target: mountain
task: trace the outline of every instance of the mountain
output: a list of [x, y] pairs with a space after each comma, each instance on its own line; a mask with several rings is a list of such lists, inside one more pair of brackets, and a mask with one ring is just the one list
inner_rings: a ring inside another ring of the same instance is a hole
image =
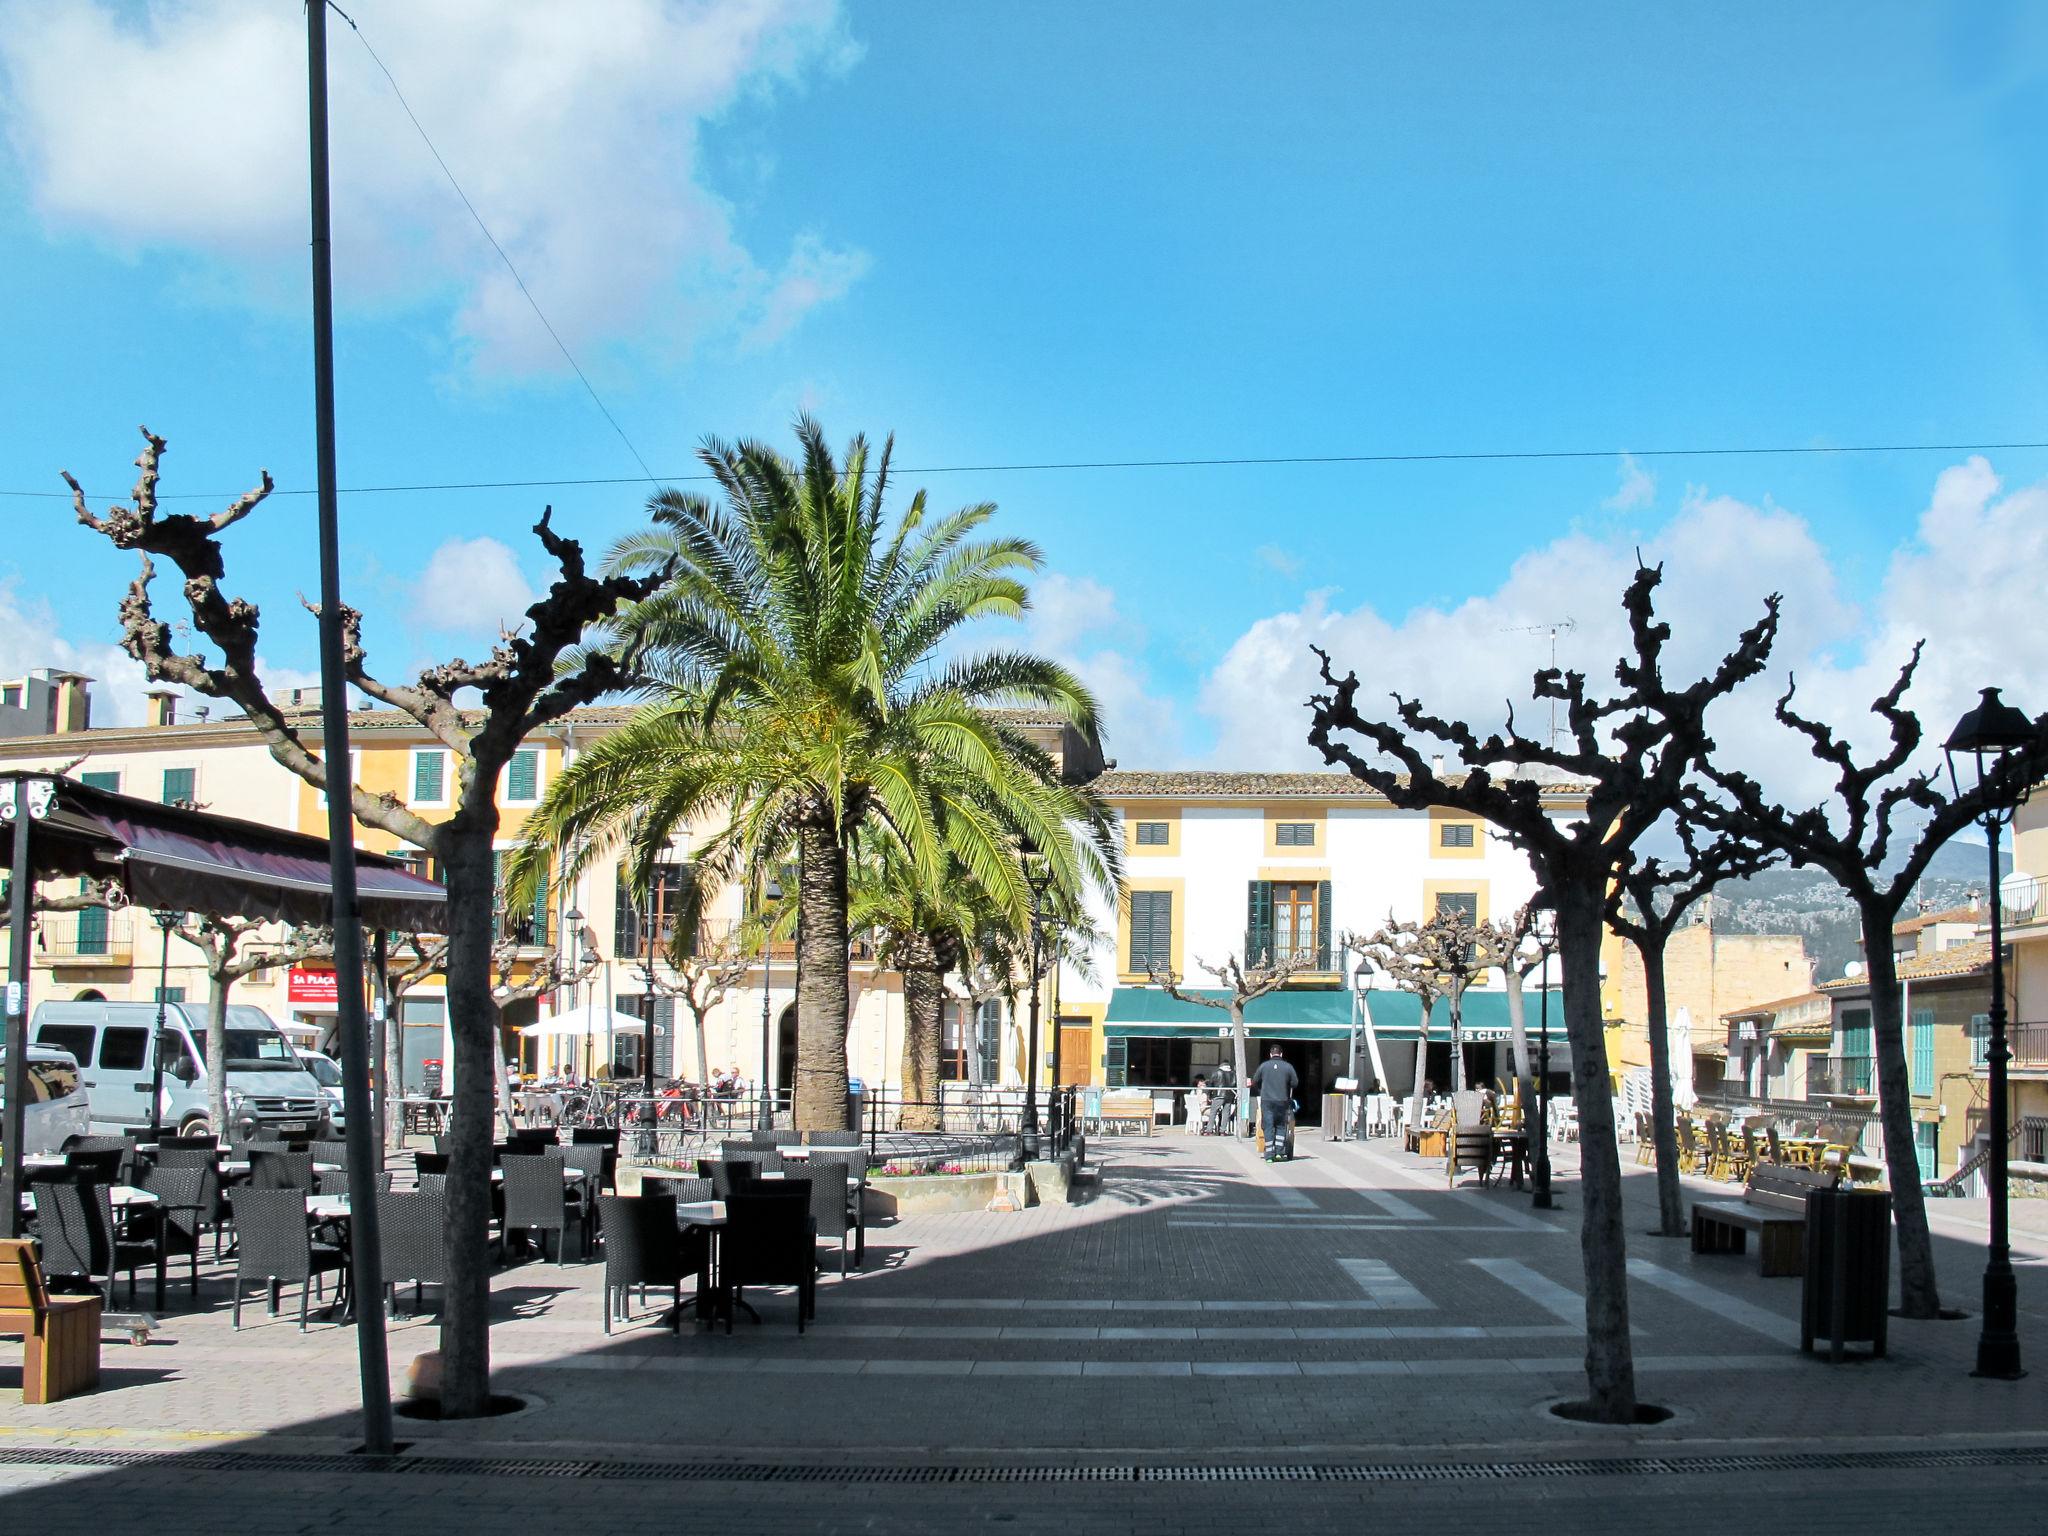
[[[1808, 953], [1814, 960], [1816, 981], [1841, 977], [1848, 963], [1861, 958], [1861, 927], [1854, 906], [1827, 874], [1815, 869], [1773, 868], [1747, 880], [1726, 883], [1715, 894], [1714, 922], [1724, 931], [1740, 933], [1800, 934], [1805, 940]], [[1981, 896], [1989, 879], [1986, 849], [1953, 841], [1937, 853], [1921, 883], [1919, 910], [1932, 911], [1965, 905], [1973, 894]], [[2010, 856], [2001, 849], [2001, 863], [2007, 872], [2011, 868]], [[1910, 901], [1901, 918], [1917, 915]]]

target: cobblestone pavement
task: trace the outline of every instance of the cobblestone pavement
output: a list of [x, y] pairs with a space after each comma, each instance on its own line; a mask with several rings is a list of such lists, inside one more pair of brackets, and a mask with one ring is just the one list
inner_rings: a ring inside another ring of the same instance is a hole
[[[411, 1448], [393, 1467], [334, 1459], [355, 1443], [354, 1331], [280, 1320], [231, 1331], [224, 1272], [145, 1349], [108, 1343], [101, 1393], [44, 1409], [19, 1404], [17, 1345], [0, 1344], [0, 1515], [32, 1516], [37, 1530], [94, 1530], [146, 1508], [153, 1523], [446, 1531], [526, 1518], [703, 1519], [722, 1530], [1211, 1529], [1248, 1518], [1503, 1513], [1550, 1528], [1639, 1524], [1680, 1531], [1748, 1519], [1808, 1531], [1885, 1529], [2036, 1508], [2048, 1473], [2048, 1375], [2002, 1384], [1971, 1379], [1976, 1322], [1892, 1322], [1890, 1358], [1826, 1365], [1797, 1351], [1799, 1282], [1758, 1277], [1753, 1258], [1691, 1256], [1684, 1242], [1650, 1237], [1652, 1180], [1629, 1163], [1631, 1314], [1642, 1397], [1677, 1410], [1668, 1424], [1620, 1431], [1562, 1424], [1545, 1405], [1581, 1390], [1582, 1295], [1572, 1150], [1559, 1152], [1558, 1211], [1540, 1213], [1509, 1189], [1446, 1188], [1442, 1168], [1374, 1144], [1303, 1143], [1299, 1160], [1275, 1166], [1224, 1140], [1161, 1135], [1099, 1144], [1103, 1194], [1087, 1206], [909, 1219], [871, 1230], [865, 1270], [820, 1282], [817, 1325], [799, 1336], [789, 1299], [760, 1295], [761, 1326], [674, 1337], [650, 1315], [608, 1340], [601, 1332], [601, 1265], [527, 1263], [498, 1277], [497, 1383], [532, 1402], [522, 1414], [465, 1425], [404, 1425]], [[1973, 1310], [1982, 1262], [1982, 1207], [1954, 1201], [1935, 1213], [1945, 1300]], [[2028, 1211], [2018, 1223], [2023, 1345], [2048, 1348], [2048, 1234]], [[435, 1341], [430, 1319], [391, 1327], [393, 1374]]]

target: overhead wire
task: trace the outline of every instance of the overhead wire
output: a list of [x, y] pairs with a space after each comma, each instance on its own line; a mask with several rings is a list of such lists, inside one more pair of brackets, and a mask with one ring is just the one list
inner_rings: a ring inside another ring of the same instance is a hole
[[[1997, 442], [1907, 443], [1838, 445], [1712, 446], [1649, 449], [1459, 450], [1339, 454], [1011, 462], [935, 465], [895, 469], [897, 475], [992, 473], [1121, 471], [1216, 468], [1606, 460], [1627, 456], [1636, 460], [1687, 458], [2018, 452], [2048, 450], [2048, 441], [2003, 441]], [[367, 495], [459, 491], [601, 487], [647, 483], [680, 484], [713, 480], [707, 472], [657, 476], [650, 471], [644, 476], [564, 477], [374, 484], [341, 488], [340, 495]], [[241, 491], [160, 493], [159, 499], [229, 500]], [[0, 497], [70, 499], [70, 492], [0, 489]], [[313, 495], [311, 486], [274, 489], [273, 496]]]

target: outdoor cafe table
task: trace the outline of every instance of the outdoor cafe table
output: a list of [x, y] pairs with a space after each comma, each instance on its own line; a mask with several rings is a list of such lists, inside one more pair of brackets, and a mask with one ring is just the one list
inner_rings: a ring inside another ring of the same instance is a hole
[[726, 1203], [721, 1200], [678, 1202], [676, 1209], [678, 1227], [684, 1230], [695, 1228], [705, 1232], [707, 1240], [704, 1263], [699, 1272], [696, 1305], [696, 1320], [708, 1324], [714, 1319], [725, 1300], [724, 1288], [716, 1278], [719, 1272], [717, 1246], [727, 1220]]
[[1504, 1158], [1510, 1165], [1511, 1188], [1521, 1190], [1524, 1186], [1524, 1168], [1529, 1148], [1529, 1139], [1526, 1131], [1518, 1130], [1494, 1131], [1493, 1136], [1497, 1158]]
[[[109, 1203], [117, 1213], [149, 1209], [161, 1203], [156, 1195], [140, 1188], [123, 1185], [109, 1186]], [[25, 1190], [20, 1197], [21, 1209], [25, 1212], [33, 1212], [33, 1195], [31, 1190]], [[39, 1166], [32, 1157], [24, 1159], [24, 1165], [31, 1168]], [[63, 1166], [61, 1159], [55, 1166]]]

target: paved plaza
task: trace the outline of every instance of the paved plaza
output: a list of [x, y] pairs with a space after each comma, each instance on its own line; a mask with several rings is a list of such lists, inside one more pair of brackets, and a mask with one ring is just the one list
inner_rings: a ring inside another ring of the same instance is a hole
[[[673, 1337], [649, 1316], [608, 1340], [601, 1334], [601, 1265], [527, 1263], [498, 1276], [497, 1384], [532, 1404], [516, 1416], [461, 1425], [400, 1425], [409, 1449], [389, 1466], [353, 1458], [354, 1332], [281, 1320], [231, 1332], [224, 1279], [208, 1284], [205, 1312], [175, 1311], [147, 1349], [108, 1344], [101, 1393], [40, 1410], [19, 1405], [17, 1351], [0, 1357], [0, 1510], [41, 1530], [101, 1532], [122, 1521], [276, 1529], [476, 1530], [527, 1519], [651, 1520], [717, 1530], [1215, 1529], [1265, 1517], [1510, 1515], [1548, 1527], [1687, 1530], [1763, 1521], [1801, 1531], [1890, 1529], [2037, 1511], [2048, 1484], [2048, 1373], [2010, 1384], [1970, 1379], [1976, 1323], [1893, 1322], [1890, 1359], [1831, 1366], [1798, 1353], [1798, 1281], [1760, 1279], [1750, 1258], [1691, 1256], [1684, 1242], [1650, 1238], [1652, 1182], [1630, 1163], [1632, 1312], [1641, 1395], [1678, 1410], [1669, 1424], [1631, 1431], [1572, 1427], [1543, 1409], [1581, 1389], [1582, 1296], [1571, 1150], [1560, 1154], [1559, 1212], [1535, 1213], [1516, 1191], [1445, 1186], [1441, 1167], [1374, 1144], [1304, 1143], [1295, 1163], [1268, 1166], [1239, 1144], [1175, 1135], [1098, 1143], [1103, 1192], [1090, 1204], [1013, 1213], [914, 1217], [871, 1229], [864, 1272], [820, 1282], [817, 1323], [800, 1337], [791, 1301], [761, 1295], [762, 1325]], [[1982, 1260], [1982, 1208], [1956, 1201], [1934, 1208], [1946, 1300], [1972, 1308]], [[2048, 1349], [2048, 1220], [2019, 1205], [2022, 1341]], [[391, 1327], [393, 1375], [436, 1340], [430, 1319]]]

